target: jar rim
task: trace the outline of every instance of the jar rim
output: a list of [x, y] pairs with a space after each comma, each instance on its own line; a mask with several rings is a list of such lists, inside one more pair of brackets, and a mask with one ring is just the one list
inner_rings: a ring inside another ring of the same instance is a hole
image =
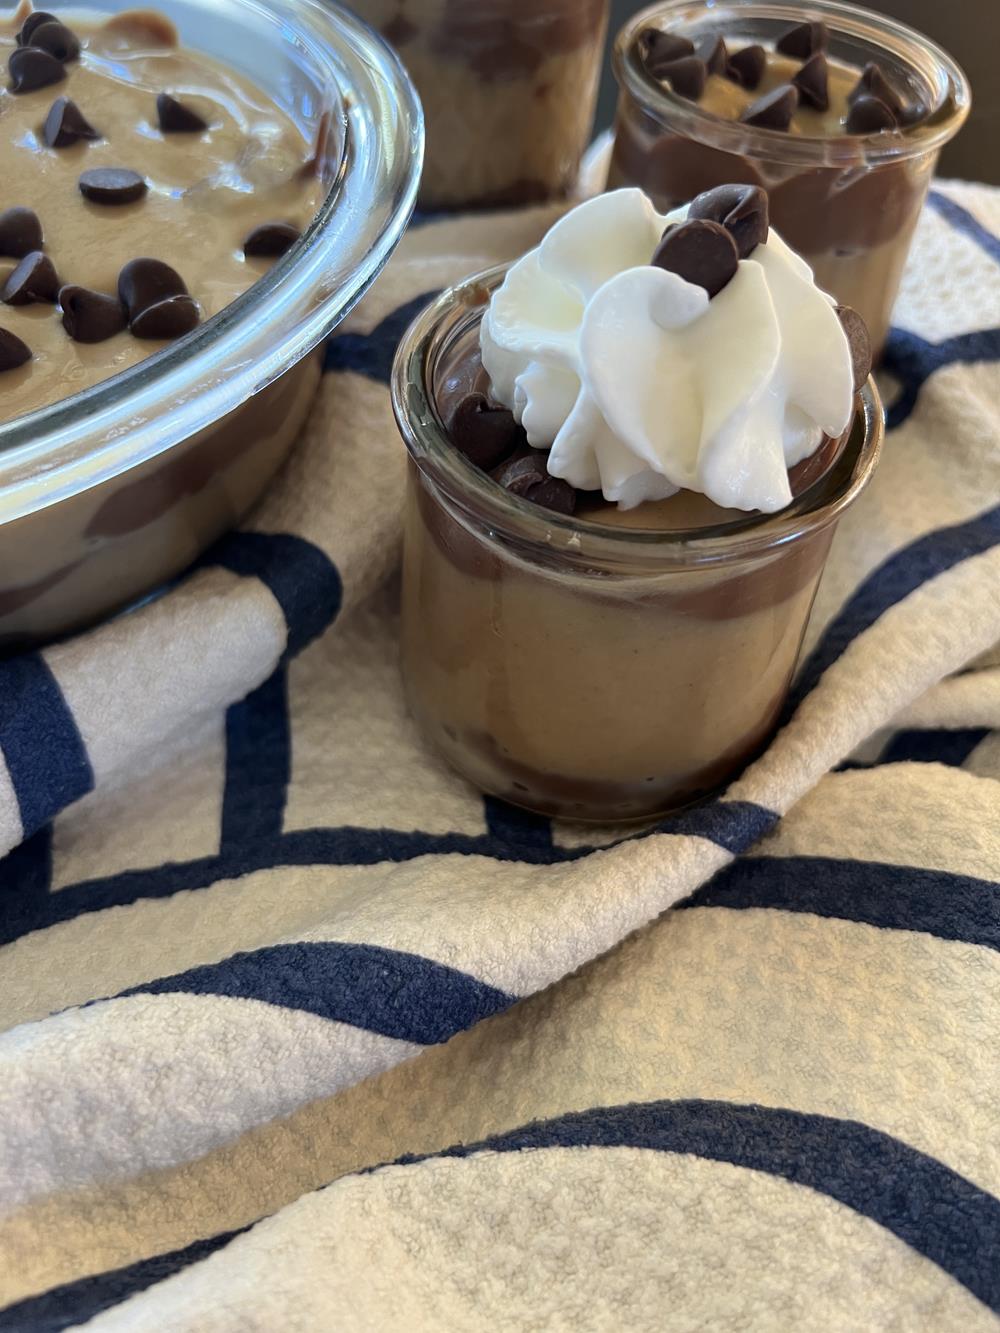
[[[860, 149], [869, 167], [933, 153], [954, 137], [966, 119], [971, 106], [971, 91], [967, 76], [955, 60], [936, 42], [901, 22], [842, 0], [808, 0], [807, 6], [785, 0], [660, 0], [629, 18], [616, 35], [611, 59], [619, 88], [629, 91], [645, 112], [691, 138], [721, 150], [793, 164], [832, 165], [855, 163]], [[935, 124], [929, 129], [926, 121], [894, 132], [847, 136], [790, 135], [782, 131], [746, 125], [714, 114], [673, 92], [648, 73], [639, 57], [637, 35], [655, 19], [670, 18], [679, 26], [705, 17], [718, 25], [727, 20], [773, 19], [794, 24], [815, 18], [824, 20], [833, 33], [876, 43], [914, 69], [931, 61], [942, 91], [932, 114]]]
[[[211, 0], [213, 19], [246, 25], [253, 18], [307, 57], [334, 92], [332, 115], [341, 137], [337, 153], [330, 160], [330, 187], [314, 218], [289, 250], [242, 294], [184, 338], [123, 371], [80, 392], [0, 424], [0, 522], [9, 521], [88, 489], [165, 451], [221, 419], [307, 354], [353, 307], [381, 271], [399, 241], [413, 211], [423, 155], [423, 114], [413, 86], [393, 49], [361, 19], [329, 0]], [[51, 8], [68, 17], [77, 9], [72, 0], [55, 0]], [[91, 18], [108, 11], [93, 3], [80, 12]], [[195, 12], [200, 0], [181, 0], [181, 7]]]
[[861, 438], [852, 458], [848, 444], [833, 472], [844, 474], [827, 499], [817, 495], [830, 489], [830, 475], [819, 480], [802, 496], [777, 514], [752, 513], [740, 520], [710, 528], [668, 530], [616, 527], [542, 508], [506, 490], [470, 463], [451, 442], [434, 399], [432, 384], [437, 360], [445, 349], [449, 324], [462, 314], [481, 319], [487, 296], [501, 284], [511, 264], [499, 264], [445, 290], [418, 314], [399, 343], [391, 372], [391, 399], [396, 422], [413, 464], [467, 525], [485, 526], [491, 535], [540, 557], [557, 558], [581, 569], [643, 564], [657, 569], [725, 564], [761, 555], [794, 542], [834, 523], [868, 484], [880, 456], [884, 424], [882, 402], [871, 375], [856, 396], [856, 413], [846, 433], [849, 439], [861, 424]]

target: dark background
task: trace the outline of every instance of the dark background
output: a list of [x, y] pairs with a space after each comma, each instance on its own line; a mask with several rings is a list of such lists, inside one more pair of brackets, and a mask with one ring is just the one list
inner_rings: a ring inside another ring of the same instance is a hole
[[[973, 87], [973, 111], [968, 122], [955, 140], [944, 150], [939, 168], [940, 174], [1000, 183], [1000, 0], [864, 0], [866, 7], [891, 15], [934, 38], [962, 65]], [[598, 103], [597, 129], [608, 128], [613, 118], [617, 90], [607, 62]], [[609, 43], [625, 19], [650, 1], [612, 0]]]

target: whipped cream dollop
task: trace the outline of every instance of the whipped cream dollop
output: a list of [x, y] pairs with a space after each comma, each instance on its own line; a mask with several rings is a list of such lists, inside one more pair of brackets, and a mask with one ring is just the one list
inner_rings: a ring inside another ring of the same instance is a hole
[[809, 266], [771, 229], [712, 300], [704, 288], [650, 262], [667, 224], [685, 220], [687, 207], [662, 216], [639, 189], [623, 189], [589, 199], [561, 217], [537, 247], [512, 266], [481, 321], [481, 354], [496, 400], [513, 411], [534, 448], [549, 449], [548, 472], [583, 490], [599, 490], [622, 509], [665, 498], [680, 489], [702, 492], [721, 507], [774, 512], [791, 502], [788, 469], [812, 454], [826, 436], [840, 437], [853, 417], [854, 384], [851, 351], [832, 299], [815, 285]]

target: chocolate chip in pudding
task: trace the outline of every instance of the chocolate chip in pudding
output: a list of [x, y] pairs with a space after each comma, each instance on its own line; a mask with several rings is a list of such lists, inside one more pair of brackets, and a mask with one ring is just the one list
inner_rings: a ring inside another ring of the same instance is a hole
[[[248, 288], [296, 239], [314, 215], [325, 193], [316, 170], [302, 171], [313, 149], [294, 120], [234, 69], [180, 45], [169, 21], [149, 11], [124, 12], [104, 23], [67, 24], [43, 11], [31, 12], [23, 2], [12, 18], [0, 24], [0, 59], [9, 76], [0, 90], [0, 166], [5, 208], [0, 214], [0, 338], [0, 421], [10, 420], [113, 376], [212, 317]], [[137, 301], [138, 282], [166, 269], [176, 278], [154, 298]], [[245, 241], [280, 218], [283, 244], [254, 248]]]

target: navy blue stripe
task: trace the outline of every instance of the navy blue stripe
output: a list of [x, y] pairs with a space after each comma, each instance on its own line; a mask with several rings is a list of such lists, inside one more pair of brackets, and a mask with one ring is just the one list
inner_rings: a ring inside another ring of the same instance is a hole
[[403, 1041], [426, 1045], [436, 1044], [510, 1006], [516, 998], [461, 971], [414, 954], [369, 945], [337, 942], [300, 942], [236, 954], [220, 963], [202, 966], [125, 990], [120, 995], [183, 993], [235, 997], [307, 1012]]
[[287, 702], [287, 672], [282, 666], [267, 681], [243, 700], [228, 709], [226, 717], [226, 772], [221, 825], [221, 849], [239, 848], [248, 839], [281, 835], [291, 763]]
[[1000, 950], [1000, 883], [947, 872], [884, 863], [822, 857], [745, 857], [729, 865], [677, 907], [683, 908], [773, 909], [852, 921], [887, 929], [926, 933], [940, 938]]
[[552, 820], [546, 817], [523, 810], [491, 796], [485, 796], [484, 801], [484, 811], [489, 835], [499, 843], [517, 846], [527, 846], [542, 849], [551, 849], [553, 845]]
[[0, 662], [0, 745], [16, 795], [25, 838], [34, 833], [62, 810], [89, 792], [94, 786], [94, 775], [80, 732], [55, 678], [41, 654], [32, 653]]
[[248, 1228], [242, 1228], [194, 1242], [185, 1248], [148, 1258], [126, 1266], [64, 1284], [0, 1310], [0, 1330], [4, 1333], [59, 1333], [75, 1325], [79, 1325], [217, 1251]]
[[913, 412], [923, 385], [937, 371], [951, 364], [979, 364], [1000, 361], [1000, 328], [981, 329], [949, 338], [939, 343], [930, 343], [915, 333], [894, 327], [889, 333], [882, 365], [900, 381], [900, 391], [896, 399], [887, 406], [886, 419], [889, 430], [899, 427]]
[[287, 625], [287, 642], [284, 659], [295, 656], [331, 625], [341, 607], [342, 587], [339, 572], [324, 552], [310, 542], [294, 535], [282, 533], [234, 532], [223, 538], [208, 551], [199, 564], [223, 567], [240, 576], [253, 576], [264, 582], [279, 604]]
[[[777, 1108], [703, 1100], [665, 1101], [594, 1109], [544, 1121], [480, 1142], [456, 1147], [430, 1157], [466, 1157], [482, 1151], [509, 1152], [569, 1147], [631, 1147], [692, 1156], [762, 1172], [816, 1191], [873, 1220], [956, 1280], [992, 1310], [1000, 1311], [1000, 1201], [937, 1160], [892, 1137], [859, 1122]], [[428, 1158], [403, 1158], [407, 1164]], [[762, 1217], [763, 1228], [775, 1219]]]
[[906, 730], [897, 732], [883, 751], [878, 761], [880, 765], [901, 762], [939, 763], [960, 768], [974, 751], [990, 733], [986, 728]]
[[855, 638], [870, 627], [888, 610], [925, 583], [970, 558], [983, 553], [1000, 543], [1000, 505], [962, 524], [936, 530], [914, 541], [891, 556], [860, 585], [841, 611], [828, 626], [804, 665], [794, 685], [784, 713], [785, 721], [802, 700], [816, 685], [825, 670], [836, 661]]
[[438, 291], [428, 291], [415, 297], [389, 314], [368, 333], [345, 332], [333, 335], [328, 341], [324, 364], [325, 371], [351, 371], [383, 384], [389, 383], [395, 351], [407, 328], [425, 306], [436, 297]]
[[928, 195], [928, 203], [955, 229], [967, 236], [993, 260], [1000, 264], [1000, 239], [992, 233], [969, 211], [947, 196], [935, 190], [931, 190]]
[[[278, 837], [263, 838], [226, 849], [222, 854], [101, 877], [65, 887], [38, 902], [12, 894], [0, 896], [0, 945], [83, 914], [147, 899], [168, 897], [178, 892], [206, 888], [220, 880], [237, 878], [260, 870], [288, 866], [370, 865], [406, 861], [425, 855], [485, 856], [501, 861], [545, 865], [576, 861], [603, 849], [590, 847], [564, 848], [498, 839], [490, 835], [432, 834], [349, 827], [289, 831]], [[662, 822], [654, 832], [672, 835], [703, 837], [735, 854], [744, 851], [775, 825], [779, 816], [750, 802], [715, 802]]]

